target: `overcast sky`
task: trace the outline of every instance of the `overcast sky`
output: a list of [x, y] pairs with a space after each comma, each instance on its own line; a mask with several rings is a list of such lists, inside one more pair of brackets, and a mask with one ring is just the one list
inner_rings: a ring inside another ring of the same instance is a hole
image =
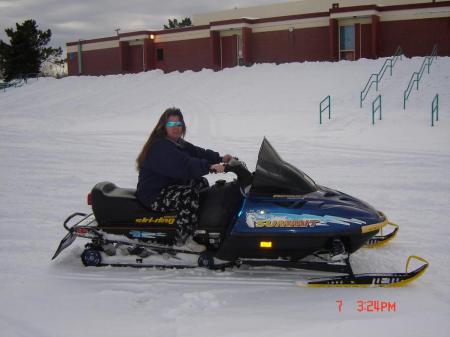
[[67, 42], [115, 35], [115, 29], [120, 27], [122, 32], [142, 30], [161, 29], [169, 18], [177, 18], [192, 17], [192, 14], [243, 7], [265, 4], [285, 2], [289, 0], [181, 0], [124, 0], [120, 1], [106, 0], [0, 0], [0, 40], [10, 43], [4, 31], [7, 27], [15, 27], [15, 23], [30, 19], [35, 19], [41, 30], [51, 29], [53, 35], [51, 45], [64, 47]]

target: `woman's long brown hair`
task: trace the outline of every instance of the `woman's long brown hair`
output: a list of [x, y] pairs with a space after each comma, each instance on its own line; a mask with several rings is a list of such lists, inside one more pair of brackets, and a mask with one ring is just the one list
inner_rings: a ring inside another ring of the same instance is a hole
[[144, 145], [141, 151], [136, 160], [136, 167], [138, 171], [139, 171], [151, 147], [157, 139], [164, 138], [166, 135], [166, 131], [165, 127], [167, 122], [171, 116], [177, 116], [183, 122], [182, 131], [182, 137], [184, 137], [186, 133], [186, 128], [183, 116], [179, 108], [172, 107], [165, 110], [161, 116], [157, 124], [151, 133], [147, 141]]

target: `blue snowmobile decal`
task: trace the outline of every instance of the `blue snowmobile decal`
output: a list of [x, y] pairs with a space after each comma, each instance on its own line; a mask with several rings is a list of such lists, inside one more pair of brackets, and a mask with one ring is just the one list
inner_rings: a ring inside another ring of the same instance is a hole
[[278, 227], [301, 228], [308, 228], [322, 226], [329, 226], [332, 224], [336, 224], [345, 226], [349, 226], [352, 224], [363, 225], [367, 222], [357, 219], [332, 216], [328, 215], [320, 216], [309, 214], [276, 213], [268, 213], [263, 210], [259, 211], [250, 211], [246, 213], [246, 223], [251, 228], [260, 228], [265, 227], [274, 228]]

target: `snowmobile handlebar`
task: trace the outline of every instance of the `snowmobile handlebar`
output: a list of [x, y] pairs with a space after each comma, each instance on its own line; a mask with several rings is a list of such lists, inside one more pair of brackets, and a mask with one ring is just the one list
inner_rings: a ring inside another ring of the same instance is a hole
[[226, 173], [231, 172], [235, 174], [237, 176], [240, 186], [244, 188], [250, 185], [251, 185], [252, 181], [253, 175], [247, 168], [244, 162], [237, 159], [238, 158], [233, 158], [226, 164], [224, 164], [224, 168], [225, 168], [224, 172]]
[[[253, 175], [247, 168], [245, 163], [234, 156], [228, 163], [221, 164], [224, 166], [224, 173], [232, 172], [232, 173], [236, 174], [239, 185], [243, 188], [247, 187], [247, 186], [251, 185], [252, 181]], [[213, 169], [210, 169], [209, 172], [212, 173], [217, 173], [217, 171]]]

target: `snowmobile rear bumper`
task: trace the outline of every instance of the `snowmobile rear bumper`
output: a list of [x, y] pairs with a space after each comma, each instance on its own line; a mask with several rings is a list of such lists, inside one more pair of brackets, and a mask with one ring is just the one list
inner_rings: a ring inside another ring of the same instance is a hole
[[[52, 258], [53, 261], [61, 252], [72, 244], [78, 236], [83, 236], [78, 233], [75, 231], [82, 228], [86, 235], [87, 231], [85, 227], [88, 226], [92, 226], [96, 224], [95, 218], [93, 214], [77, 213], [73, 213], [65, 220], [63, 224], [64, 228], [69, 232], [61, 241], [59, 245]], [[69, 227], [69, 222], [76, 217], [81, 217], [83, 218], [73, 225], [74, 226]], [[90, 238], [92, 236], [86, 236]]]

